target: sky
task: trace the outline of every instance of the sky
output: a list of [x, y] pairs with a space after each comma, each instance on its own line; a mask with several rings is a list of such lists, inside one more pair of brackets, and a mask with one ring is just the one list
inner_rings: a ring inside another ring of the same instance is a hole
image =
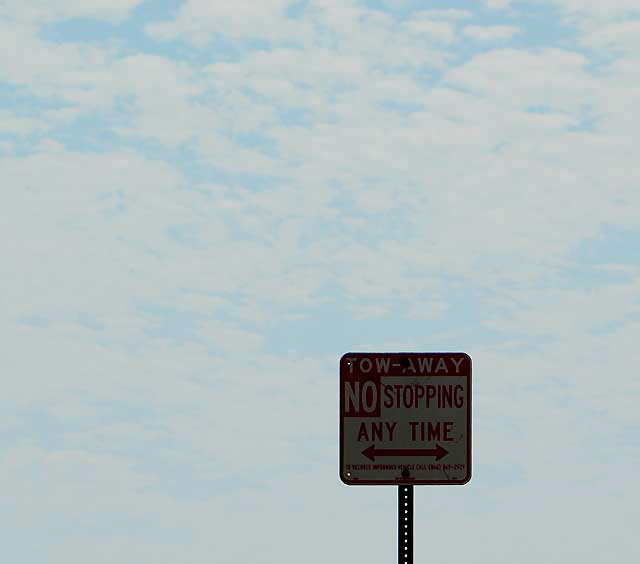
[[391, 486], [345, 486], [338, 476], [338, 360], [347, 351], [466, 351], [473, 359], [473, 478], [465, 485], [415, 487], [415, 562], [507, 564], [632, 562], [639, 560], [640, 379], [640, 196], [637, 134], [640, 124], [640, 4], [635, 0], [51, 0], [0, 1], [0, 368], [0, 523], [3, 559], [20, 564], [134, 564], [394, 562], [396, 557], [396, 489]]

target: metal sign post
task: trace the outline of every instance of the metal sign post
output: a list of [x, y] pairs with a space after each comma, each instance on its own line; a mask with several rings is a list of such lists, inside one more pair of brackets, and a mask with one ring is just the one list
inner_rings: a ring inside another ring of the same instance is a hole
[[468, 354], [461, 352], [388, 353], [380, 352], [354, 352], [344, 354], [340, 360], [340, 478], [346, 485], [398, 485], [398, 564], [413, 564], [413, 539], [414, 485], [464, 485], [471, 479], [471, 390], [472, 360]]
[[413, 564], [413, 524], [414, 502], [414, 485], [398, 485], [398, 564]]

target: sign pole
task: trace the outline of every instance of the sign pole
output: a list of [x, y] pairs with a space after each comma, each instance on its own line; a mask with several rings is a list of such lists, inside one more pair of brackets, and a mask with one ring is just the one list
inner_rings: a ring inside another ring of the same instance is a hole
[[463, 352], [349, 352], [340, 357], [339, 441], [339, 477], [345, 485], [393, 485], [398, 487], [398, 564], [414, 564], [414, 485], [464, 485], [471, 479], [471, 439], [472, 407], [471, 396], [472, 358]]
[[413, 525], [414, 503], [414, 485], [398, 485], [398, 564], [413, 564]]

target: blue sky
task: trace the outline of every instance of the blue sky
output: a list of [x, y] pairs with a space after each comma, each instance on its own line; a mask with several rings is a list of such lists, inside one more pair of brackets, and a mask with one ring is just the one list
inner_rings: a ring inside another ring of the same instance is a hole
[[359, 560], [379, 564], [395, 559], [395, 491], [388, 487], [346, 487], [338, 479], [338, 360], [345, 351], [466, 351], [474, 359], [473, 480], [465, 487], [422, 487], [416, 493], [416, 553], [441, 562], [638, 561], [636, 467], [640, 459], [637, 367], [640, 332], [640, 170], [637, 157], [640, 11], [636, 0], [425, 1], [399, 0], [237, 0], [231, 3], [206, 0], [34, 0], [0, 5], [0, 158], [2, 273], [3, 396], [0, 422], [3, 552], [13, 562], [219, 563]]

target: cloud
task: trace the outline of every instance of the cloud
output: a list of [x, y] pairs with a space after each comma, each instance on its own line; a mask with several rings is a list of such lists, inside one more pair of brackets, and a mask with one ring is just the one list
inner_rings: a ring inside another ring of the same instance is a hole
[[[208, 65], [200, 74], [190, 65], [154, 55], [128, 56], [111, 60], [96, 52], [100, 64], [89, 70], [89, 61], [79, 49], [70, 52], [79, 69], [50, 75], [50, 90], [64, 93], [71, 107], [87, 113], [100, 106], [113, 106], [119, 98], [130, 98], [131, 119], [112, 128], [122, 138], [148, 138], [173, 148], [189, 142], [201, 163], [232, 173], [248, 172], [279, 179], [264, 199], [248, 192], [234, 204], [234, 198], [213, 198], [234, 208], [238, 226], [256, 235], [275, 220], [278, 210], [286, 209], [293, 216], [330, 218], [337, 229], [344, 225], [355, 240], [368, 231], [379, 251], [386, 252], [375, 225], [392, 225], [392, 215], [403, 217], [405, 231], [413, 241], [433, 238], [423, 225], [440, 225], [434, 210], [451, 210], [445, 213], [474, 225], [473, 207], [483, 205], [472, 197], [474, 182], [451, 179], [444, 162], [455, 166], [456, 159], [447, 154], [465, 155], [476, 181], [492, 187], [488, 191], [502, 203], [494, 212], [493, 230], [483, 231], [484, 243], [507, 255], [524, 243], [536, 256], [548, 253], [549, 247], [533, 246], [538, 221], [509, 220], [526, 214], [518, 204], [521, 198], [505, 189], [516, 167], [490, 151], [499, 146], [515, 162], [537, 171], [536, 183], [550, 182], [553, 175], [546, 173], [553, 150], [595, 155], [599, 145], [591, 135], [567, 132], [581, 122], [583, 107], [606, 107], [607, 96], [586, 69], [587, 58], [574, 52], [550, 49], [535, 53], [504, 49], [481, 54], [443, 74], [443, 87], [426, 88], [405, 72], [383, 73], [376, 69], [366, 54], [345, 43], [343, 53], [321, 48], [305, 53], [293, 48], [246, 54], [240, 61]], [[475, 236], [451, 235], [466, 251], [449, 254], [446, 262], [455, 272], [473, 262], [472, 255], [480, 250]], [[586, 231], [571, 236], [563, 230], [548, 231], [544, 237], [555, 253], [561, 253], [575, 237], [594, 232], [595, 224]], [[581, 176], [574, 171], [554, 172], [567, 183], [563, 191], [569, 199]], [[341, 212], [334, 202], [345, 190], [361, 215]], [[247, 147], [238, 134], [259, 134], [271, 147]], [[570, 207], [546, 215], [555, 226], [570, 221]], [[292, 109], [303, 112], [305, 125], [292, 125], [280, 113]], [[258, 257], [265, 247], [242, 245], [247, 256]], [[451, 185], [459, 187], [443, 195], [433, 190], [436, 185]], [[354, 292], [369, 295], [371, 285], [350, 286]], [[549, 201], [541, 195], [535, 209], [548, 211]], [[336, 243], [331, 240], [318, 244], [318, 256]], [[542, 143], [532, 159], [528, 147], [532, 143]], [[340, 271], [343, 259], [331, 263], [330, 272]], [[495, 165], [490, 179], [484, 170], [488, 161]], [[69, 53], [56, 54], [56, 64], [61, 65]], [[514, 230], [512, 238], [505, 238], [501, 227]], [[437, 241], [429, 248], [443, 250], [448, 246]], [[304, 237], [300, 230], [289, 230], [287, 236]], [[391, 188], [401, 177], [404, 189]], [[376, 189], [372, 192], [372, 183], [361, 178], [375, 178]], [[302, 199], [302, 186], [313, 186]], [[608, 120], [618, 114], [612, 104]], [[430, 162], [427, 176], [420, 168]], [[407, 48], [416, 49], [419, 43], [407, 43]], [[281, 205], [284, 198], [297, 205]]]
[[41, 121], [36, 119], [16, 117], [12, 112], [3, 111], [5, 112], [0, 112], [0, 133], [7, 134], [16, 134], [23, 135], [42, 129], [43, 125]]
[[[178, 222], [185, 211], [163, 199], [162, 194], [178, 183], [178, 175], [163, 163], [150, 162], [134, 154], [125, 152], [101, 156], [56, 151], [23, 158], [4, 158], [3, 175], [5, 186], [10, 186], [10, 199], [5, 203], [13, 214], [4, 218], [2, 229], [11, 236], [5, 240], [6, 249], [15, 259], [13, 268], [5, 272], [13, 315], [36, 313], [47, 315], [58, 313], [69, 314], [68, 308], [78, 311], [88, 311], [102, 302], [105, 314], [113, 306], [108, 297], [130, 295], [138, 273], [153, 262], [153, 253], [142, 251], [155, 237], [163, 239], [162, 232], [169, 217]], [[145, 221], [146, 229], [134, 235], [133, 239], [124, 233], [129, 229], [136, 229], [136, 215]], [[38, 230], [17, 219], [25, 214], [38, 221]], [[120, 243], [112, 230], [119, 223]], [[69, 269], [77, 271], [73, 278], [65, 275]], [[124, 263], [126, 267], [113, 270]], [[135, 248], [141, 251], [137, 258]]]
[[0, 8], [0, 14], [22, 22], [45, 23], [75, 18], [84, 18], [104, 20], [119, 22], [125, 20], [135, 7], [141, 4], [142, 0], [93, 0], [89, 3], [81, 0], [35, 0], [34, 2], [24, 3], [17, 3]]
[[455, 39], [455, 28], [451, 23], [444, 21], [439, 21], [428, 17], [412, 19], [411, 21], [407, 26], [411, 31], [422, 36], [426, 36], [440, 42], [449, 43]]
[[511, 7], [512, 0], [484, 0], [488, 8], [496, 10], [501, 9], [506, 9]]
[[616, 54], [626, 53], [632, 56], [636, 56], [640, 50], [640, 43], [638, 39], [640, 30], [640, 19], [630, 20], [597, 27], [585, 34], [582, 39], [582, 43], [588, 47], [601, 53]]
[[543, 1], [556, 5], [563, 12], [571, 17], [590, 18], [600, 21], [638, 16], [640, 15], [640, 8], [637, 3], [632, 0], [618, 0], [615, 2], [600, 2], [597, 0], [545, 0]]
[[[583, 18], [559, 48], [536, 27], [537, 46], [486, 48], [460, 37], [508, 34], [498, 15], [482, 12], [483, 26], [466, 22], [478, 14], [468, 11], [374, 10], [359, 2], [322, 1], [291, 9], [286, 2], [228, 5], [185, 1], [173, 20], [158, 12], [146, 19], [147, 38], [130, 29], [115, 42], [50, 41], [40, 32], [43, 21], [96, 8], [71, 5], [4, 22], [0, 63], [12, 106], [1, 115], [7, 138], [0, 161], [3, 321], [0, 325], [6, 381], [2, 402], [2, 481], [9, 485], [2, 525], [8, 531], [6, 553], [21, 561], [201, 561], [203, 553], [220, 562], [283, 560], [275, 524], [291, 532], [286, 549], [313, 563], [341, 556], [376, 563], [394, 559], [394, 538], [384, 527], [396, 499], [383, 488], [342, 488], [337, 479], [336, 359], [348, 348], [466, 350], [474, 357], [474, 480], [464, 488], [430, 489], [431, 514], [417, 512], [417, 527], [429, 528], [443, 542], [415, 548], [438, 559], [519, 558], [524, 564], [552, 553], [560, 560], [606, 552], [633, 562], [633, 476], [627, 471], [637, 448], [637, 384], [628, 366], [636, 366], [638, 271], [633, 250], [638, 210], [636, 140], [639, 120], [633, 93], [638, 81], [630, 6], [561, 4]], [[627, 245], [610, 240], [593, 265], [576, 250], [590, 248], [605, 226], [618, 226]], [[335, 541], [308, 554], [318, 528]], [[507, 542], [485, 542], [496, 529], [507, 531]], [[531, 529], [548, 539], [543, 549], [529, 541]], [[469, 532], [470, 543], [457, 544], [460, 529]], [[594, 519], [585, 503], [611, 519]], [[528, 506], [517, 527], [509, 519]], [[514, 11], [513, 29], [526, 27]]]
[[175, 39], [180, 36], [186, 36], [194, 45], [203, 46], [217, 33], [235, 39], [253, 39], [282, 40], [286, 38], [301, 39], [303, 31], [297, 21], [286, 19], [286, 9], [290, 4], [289, 0], [270, 0], [256, 4], [248, 0], [240, 0], [232, 5], [225, 3], [213, 3], [202, 0], [189, 0], [182, 4], [175, 20], [171, 22], [153, 23], [146, 28], [151, 37], [161, 40]]
[[432, 9], [420, 10], [413, 14], [412, 19], [417, 19], [419, 20], [424, 18], [438, 20], [450, 20], [454, 21], [458, 20], [467, 19], [473, 16], [473, 13], [467, 10], [449, 8], [445, 9]]
[[483, 42], [504, 41], [509, 40], [520, 31], [517, 27], [508, 25], [488, 26], [469, 25], [464, 27], [462, 31], [462, 34], [477, 41]]

